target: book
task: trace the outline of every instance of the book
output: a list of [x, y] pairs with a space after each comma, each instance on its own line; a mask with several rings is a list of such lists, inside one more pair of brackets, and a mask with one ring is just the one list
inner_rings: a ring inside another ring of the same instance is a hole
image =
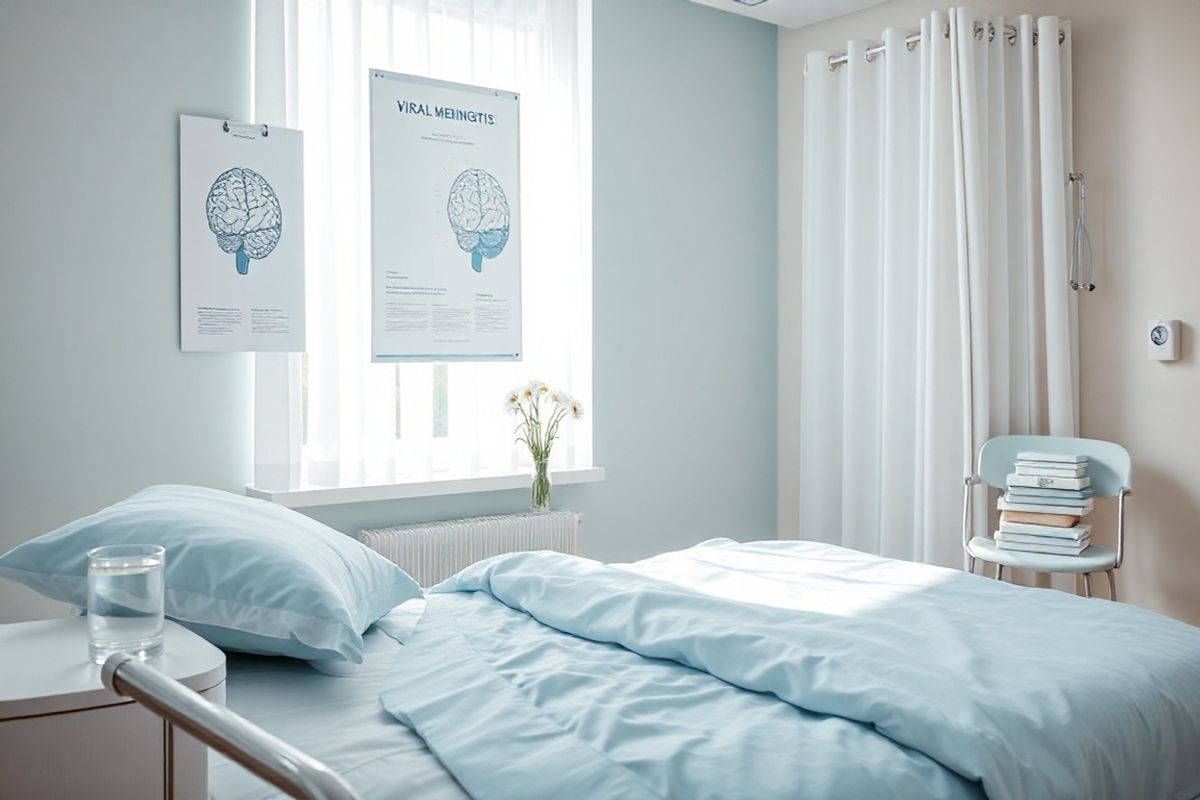
[[1090, 487], [1090, 478], [1086, 476], [1075, 478], [1039, 476], [1028, 476], [1014, 473], [1007, 476], [1007, 484], [1009, 488], [1020, 487], [1066, 489], [1083, 489]]
[[1001, 522], [1025, 523], [1039, 526], [1061, 528], [1068, 528], [1076, 526], [1079, 522], [1080, 517], [1066, 513], [1046, 513], [1011, 511], [1001, 511]]
[[1017, 494], [1041, 497], [1063, 499], [1085, 499], [1092, 498], [1094, 494], [1094, 489], [1088, 488], [1078, 490], [1056, 489], [1045, 489], [1033, 487], [1021, 487], [1013, 491], [1007, 492], [1010, 494]]
[[1017, 461], [1015, 467], [1015, 472], [1019, 475], [1059, 477], [1072, 478], [1085, 476], [1087, 472], [1087, 467], [1083, 465], [1073, 467], [1049, 466], [1044, 463]]
[[1059, 506], [1029, 503], [1016, 503], [1008, 501], [1004, 496], [997, 499], [997, 508], [1002, 511], [1018, 511], [1055, 514], [1063, 513], [1081, 516], [1088, 513], [1093, 509], [1090, 500], [1086, 506], [1079, 507]]
[[1040, 461], [1072, 464], [1087, 463], [1088, 457], [1084, 455], [1079, 455], [1052, 453], [1044, 453], [1028, 451], [1024, 451], [1017, 454], [1017, 460], [1022, 461]]
[[1090, 537], [1092, 528], [1090, 524], [1082, 524], [1069, 528], [1058, 528], [1018, 522], [1001, 521], [998, 532], [1008, 535], [1035, 536], [1050, 540], [1067, 542], [1072, 541], [1077, 541]]
[[[1013, 490], [1004, 493], [1010, 502], [1019, 503], [1049, 505], [1063, 507], [1081, 507], [1090, 505], [1092, 501], [1088, 498], [1060, 497], [1046, 496], [1027, 494], [1027, 490]], [[1062, 514], [1071, 512], [1058, 512]]]
[[1077, 540], [1048, 537], [1036, 535], [1007, 533], [1003, 531], [996, 531], [997, 541], [1026, 544], [1041, 544], [1060, 547], [1076, 548], [1085, 547], [1090, 544], [1090, 535]]
[[1014, 551], [1073, 556], [1079, 555], [1090, 546], [1090, 542], [1086, 540], [1076, 544], [1062, 545], [1013, 541], [1002, 533], [997, 532], [996, 537], [997, 546], [1001, 549]]

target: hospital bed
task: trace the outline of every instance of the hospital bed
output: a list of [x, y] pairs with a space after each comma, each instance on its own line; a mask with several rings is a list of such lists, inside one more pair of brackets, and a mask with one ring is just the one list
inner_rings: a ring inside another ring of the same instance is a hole
[[330, 677], [295, 659], [228, 653], [226, 668], [226, 708], [217, 707], [143, 663], [118, 655], [111, 658], [102, 675], [109, 688], [132, 697], [211, 746], [208, 789], [213, 800], [247, 800], [283, 796], [338, 799], [378, 797], [417, 798], [424, 800], [462, 800], [469, 797], [415, 734], [379, 708], [379, 692], [400, 645], [378, 626], [365, 635], [365, 664], [351, 676]]
[[811, 542], [737, 543], [721, 540], [628, 565], [606, 565], [552, 553], [513, 554], [481, 563], [388, 615], [367, 633], [365, 663], [347, 676], [329, 676], [293, 659], [230, 655], [226, 701], [238, 716], [212, 713], [164, 679], [142, 681], [153, 670], [136, 663], [109, 665], [106, 680], [221, 751], [210, 763], [210, 793], [219, 800], [268, 797], [279, 791], [313, 797], [668, 797], [1197, 797], [1200, 784], [1200, 629], [1131, 606], [1012, 585], [947, 569], [885, 559]]

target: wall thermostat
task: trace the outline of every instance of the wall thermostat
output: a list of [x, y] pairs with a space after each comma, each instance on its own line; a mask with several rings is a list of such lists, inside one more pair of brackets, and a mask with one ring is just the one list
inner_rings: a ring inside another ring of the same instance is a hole
[[1180, 336], [1180, 320], [1153, 320], [1148, 324], [1147, 333], [1147, 339], [1149, 354], [1152, 359], [1163, 361], [1169, 361], [1178, 360], [1180, 356], [1179, 340]]

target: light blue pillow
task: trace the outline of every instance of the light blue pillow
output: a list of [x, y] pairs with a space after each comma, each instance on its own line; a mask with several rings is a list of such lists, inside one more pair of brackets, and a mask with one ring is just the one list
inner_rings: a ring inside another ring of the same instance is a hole
[[310, 660], [362, 662], [363, 633], [372, 623], [402, 602], [422, 595], [417, 583], [397, 566], [353, 539], [299, 513], [262, 500], [195, 486], [151, 486], [112, 506], [25, 543], [0, 556], [0, 574], [49, 597], [81, 607], [86, 606], [86, 552], [93, 547], [115, 544], [158, 544], [165, 548], [165, 613], [222, 648], [269, 655], [281, 655]]

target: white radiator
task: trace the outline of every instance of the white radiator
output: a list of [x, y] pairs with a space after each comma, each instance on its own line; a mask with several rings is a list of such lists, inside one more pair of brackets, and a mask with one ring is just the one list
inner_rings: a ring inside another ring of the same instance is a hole
[[569, 554], [575, 554], [580, 515], [569, 511], [550, 511], [539, 513], [480, 517], [392, 527], [360, 530], [357, 535], [358, 540], [403, 568], [423, 587], [429, 587], [480, 560], [504, 553], [535, 550], [551, 550]]

